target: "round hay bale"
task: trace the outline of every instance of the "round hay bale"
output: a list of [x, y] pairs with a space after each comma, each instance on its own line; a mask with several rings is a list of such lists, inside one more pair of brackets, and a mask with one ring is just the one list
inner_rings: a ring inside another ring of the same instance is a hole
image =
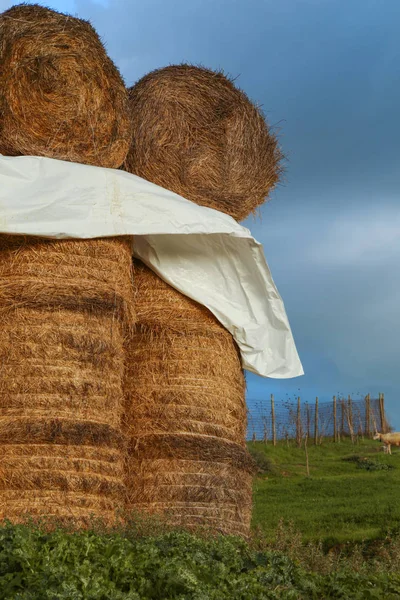
[[210, 462], [223, 462], [236, 466], [246, 472], [252, 474], [256, 472], [255, 462], [246, 449], [234, 442], [214, 436], [187, 433], [183, 434], [149, 434], [141, 436], [132, 437], [128, 449], [129, 456], [134, 460], [151, 459], [165, 459], [170, 458], [186, 460], [202, 460]]
[[171, 525], [195, 531], [199, 529], [205, 528], [213, 532], [225, 535], [233, 535], [248, 538], [249, 534], [251, 519], [251, 508], [246, 510], [234, 504], [230, 505], [213, 502], [196, 502], [190, 503], [184, 502], [180, 503], [175, 501], [173, 503], [163, 502], [154, 502], [150, 504], [135, 504], [135, 510], [149, 514], [161, 516]]
[[124, 367], [124, 340], [134, 318], [132, 286], [131, 240], [127, 238], [84, 241], [56, 241], [10, 236], [0, 236], [0, 312], [2, 323], [0, 349], [0, 517], [19, 521], [28, 514], [64, 518], [78, 525], [89, 521], [92, 514], [110, 523], [118, 510], [124, 510], [125, 494], [124, 471], [126, 440], [120, 428], [124, 409], [123, 383]]
[[88, 22], [36, 5], [21, 4], [0, 14], [0, 153], [7, 155], [37, 155], [106, 167], [117, 168], [123, 163], [130, 144], [130, 130], [128, 112], [128, 94], [119, 72], [108, 56], [96, 32]]
[[135, 260], [135, 290], [136, 300], [135, 307], [138, 325], [159, 334], [166, 330], [183, 335], [188, 334], [207, 333], [211, 335], [218, 334], [225, 330], [213, 314], [205, 307], [199, 304], [180, 293], [165, 282], [139, 260]]
[[[121, 431], [123, 404], [124, 337], [134, 321], [131, 273], [131, 240], [123, 239], [54, 242], [2, 236], [0, 240], [0, 312], [4, 328], [0, 346], [0, 455], [6, 451], [7, 456], [0, 474], [0, 516], [17, 520], [28, 514], [62, 517], [78, 524], [87, 521], [91, 512], [109, 521], [117, 508], [123, 509], [125, 499], [124, 476], [125, 439]], [[107, 56], [98, 36], [89, 23], [37, 5], [20, 5], [0, 14], [0, 153], [11, 155], [38, 155], [117, 169], [125, 159], [131, 137], [128, 112], [128, 94], [118, 70]], [[65, 454], [64, 447], [75, 447], [77, 453], [70, 459]], [[21, 449], [10, 457], [10, 442]]]
[[136, 313], [133, 307], [132, 268], [131, 252], [132, 242], [130, 237], [82, 240], [54, 240], [15, 235], [0, 235], [0, 309], [9, 310], [18, 306], [35, 310], [41, 308], [58, 311], [60, 309], [88, 310], [91, 314], [101, 313], [117, 315], [131, 329]]
[[[244, 384], [239, 358], [235, 350], [232, 336], [227, 332], [223, 331], [213, 336], [206, 334], [182, 335], [166, 331], [156, 334], [142, 325], [142, 331], [133, 335], [128, 352], [129, 357], [126, 368], [126, 390], [135, 401], [125, 420], [131, 434], [138, 435], [152, 433], [202, 433], [233, 440], [243, 445], [246, 431], [246, 408], [244, 400]], [[225, 355], [226, 361], [220, 360]]]
[[148, 74], [129, 90], [133, 140], [125, 164], [126, 170], [173, 191], [198, 204], [225, 212], [239, 221], [245, 218], [263, 203], [280, 178], [282, 155], [275, 137], [268, 126], [260, 110], [223, 73], [185, 64], [159, 69]]
[[235, 441], [241, 445], [245, 444], [246, 423], [245, 384], [238, 350], [231, 334], [224, 329], [207, 309], [170, 287], [139, 261], [135, 261], [136, 306], [138, 322], [137, 332], [131, 337], [127, 353], [125, 384], [125, 393], [127, 397], [127, 413], [125, 421], [130, 436], [160, 433], [196, 433], [215, 436]]
[[17, 490], [2, 492], [0, 496], [0, 514], [15, 523], [20, 523], [33, 518], [41, 519], [45, 518], [50, 522], [55, 519], [57, 524], [61, 523], [75, 529], [81, 529], [90, 526], [94, 519], [97, 519], [106, 525], [113, 526], [116, 522], [114, 502], [102, 499], [95, 495], [91, 496], [86, 493], [82, 495], [61, 491], [45, 491], [35, 489], [26, 491]]
[[225, 534], [248, 536], [250, 526], [252, 502], [252, 479], [254, 467], [246, 451], [237, 444], [220, 440], [216, 437], [185, 434], [186, 435], [145, 436], [132, 440], [128, 477], [131, 483], [128, 487], [128, 505], [131, 509], [164, 515], [170, 523], [191, 528], [204, 526]]

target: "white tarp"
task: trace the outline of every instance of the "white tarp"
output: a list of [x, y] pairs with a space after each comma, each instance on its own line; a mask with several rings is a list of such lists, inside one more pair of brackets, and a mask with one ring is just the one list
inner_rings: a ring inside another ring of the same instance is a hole
[[253, 238], [248, 230], [227, 215], [215, 210], [201, 207], [167, 190], [138, 177], [119, 170], [102, 168], [40, 157], [6, 157], [0, 155], [0, 232], [57, 238], [90, 238], [129, 235], [134, 235], [134, 255], [144, 262], [164, 280], [179, 291], [207, 307], [233, 335], [240, 349], [244, 368], [262, 376], [276, 378], [288, 378], [303, 375], [303, 370], [297, 352], [282, 300], [273, 281], [263, 253], [262, 245]]

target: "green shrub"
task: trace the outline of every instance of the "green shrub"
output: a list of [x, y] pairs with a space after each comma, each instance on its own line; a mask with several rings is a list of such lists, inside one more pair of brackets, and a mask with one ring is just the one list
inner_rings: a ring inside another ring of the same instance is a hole
[[[398, 598], [400, 593], [400, 575], [369, 568], [352, 571], [346, 563], [330, 572], [318, 573], [302, 566], [283, 552], [257, 548], [237, 538], [195, 535], [181, 531], [166, 531], [158, 535], [145, 535], [144, 531], [130, 528], [118, 531], [84, 531], [72, 533], [59, 528], [49, 531], [33, 524], [13, 526], [7, 523], [0, 528], [0, 599], [5, 600], [226, 600], [248, 600], [352, 598], [356, 600], [367, 598]], [[305, 550], [310, 557], [312, 548]]]
[[358, 454], [351, 454], [353, 455], [346, 456], [342, 458], [343, 461], [348, 462], [352, 462], [356, 463], [356, 464], [360, 462], [360, 460], [367, 460]]
[[252, 457], [257, 468], [257, 474], [277, 474], [278, 471], [275, 464], [271, 458], [267, 456], [263, 450], [252, 445], [249, 445], [248, 448], [249, 452]]
[[354, 462], [357, 468], [369, 471], [386, 470], [390, 470], [394, 468], [394, 466], [390, 464], [383, 463], [378, 461], [372, 460], [369, 458], [358, 455], [351, 455], [342, 459], [343, 460], [349, 462]]

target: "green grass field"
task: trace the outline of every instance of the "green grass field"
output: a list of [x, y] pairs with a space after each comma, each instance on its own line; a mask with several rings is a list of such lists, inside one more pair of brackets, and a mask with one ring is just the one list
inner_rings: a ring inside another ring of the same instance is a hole
[[338, 444], [328, 441], [319, 446], [308, 445], [310, 477], [307, 476], [305, 450], [296, 446], [294, 442], [278, 442], [277, 447], [259, 442], [249, 443], [249, 451], [256, 454], [258, 464], [263, 465], [265, 473], [256, 477], [254, 484], [254, 502], [253, 525], [261, 527], [268, 539], [273, 540], [280, 519], [287, 523], [292, 521], [295, 529], [302, 533], [304, 541], [323, 540], [333, 544], [347, 541], [370, 540], [380, 536], [389, 529], [400, 528], [400, 450], [392, 448], [392, 457], [380, 451], [381, 443], [370, 440], [361, 440], [353, 445], [349, 439]]

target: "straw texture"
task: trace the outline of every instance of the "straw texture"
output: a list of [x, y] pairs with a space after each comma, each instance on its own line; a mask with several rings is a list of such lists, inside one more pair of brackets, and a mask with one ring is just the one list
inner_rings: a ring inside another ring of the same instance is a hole
[[[127, 399], [126, 429], [130, 442], [127, 478], [128, 506], [150, 512], [162, 512], [171, 522], [189, 527], [204, 525], [221, 532], [247, 536], [250, 528], [253, 463], [245, 447], [246, 417], [244, 377], [236, 344], [231, 336], [208, 310], [168, 286], [138, 261], [135, 266], [136, 298], [138, 327], [128, 346], [125, 388]], [[173, 191], [196, 203], [227, 213], [238, 220], [245, 218], [261, 204], [276, 184], [281, 173], [281, 151], [260, 110], [221, 73], [188, 65], [179, 65], [158, 70], [145, 76], [129, 91], [132, 126], [132, 144], [124, 165], [126, 170]]]
[[[0, 348], [0, 517], [19, 521], [27, 515], [61, 517], [75, 526], [85, 525], [92, 514], [111, 523], [117, 509], [123, 509], [125, 500], [124, 468], [126, 441], [121, 429], [123, 410], [124, 339], [135, 320], [132, 285], [131, 240], [127, 238], [81, 241], [55, 241], [2, 235], [0, 239], [0, 313], [2, 324]], [[120, 74], [106, 53], [97, 34], [89, 23], [37, 5], [21, 4], [0, 14], [0, 153], [8, 155], [36, 155], [118, 169], [126, 157], [131, 137], [128, 109], [128, 94]]]
[[138, 325], [130, 343], [126, 368], [126, 392], [130, 399], [126, 422], [131, 435], [146, 435], [150, 433], [194, 433], [211, 435], [231, 440], [244, 446], [246, 426], [245, 386], [238, 350], [230, 333], [225, 330], [208, 310], [172, 288], [139, 261], [135, 261], [135, 274], [136, 305]]
[[264, 202], [267, 196], [278, 182], [281, 172], [282, 155], [275, 136], [267, 124], [260, 110], [223, 73], [183, 64], [160, 69], [148, 74], [130, 89], [130, 100], [133, 140], [125, 165], [126, 170], [173, 191], [198, 204], [225, 212], [239, 221], [245, 218]]
[[128, 343], [125, 378], [125, 391], [127, 399], [127, 411], [125, 423], [130, 442], [127, 478], [128, 508], [163, 514], [171, 523], [188, 527], [206, 526], [215, 531], [246, 536], [249, 532], [251, 513], [251, 486], [253, 463], [245, 448], [246, 416], [244, 379], [237, 348], [230, 333], [223, 328], [209, 311], [170, 287], [139, 261], [135, 261], [135, 281], [138, 328]]
[[91, 514], [112, 523], [116, 510], [123, 510], [125, 501], [124, 468], [126, 441], [121, 429], [123, 411], [124, 339], [134, 321], [132, 285], [131, 242], [129, 238], [82, 241], [54, 241], [13, 236], [0, 236], [0, 312], [2, 323], [0, 347], [0, 516], [17, 521], [29, 514], [63, 517], [78, 525], [88, 522]]
[[130, 130], [127, 109], [128, 94], [118, 70], [107, 55], [97, 34], [88, 22], [36, 5], [23, 5], [13, 7], [0, 15], [0, 153], [7, 155], [38, 155], [106, 167], [118, 168], [124, 160], [130, 144]]
[[247, 536], [250, 528], [253, 466], [246, 451], [235, 443], [225, 441], [213, 436], [202, 436], [191, 434], [148, 436], [136, 440], [132, 447], [131, 459], [128, 463], [136, 483], [136, 487], [130, 487], [128, 500], [133, 508], [153, 513], [164, 514], [171, 523], [188, 527], [205, 526], [221, 533]]

